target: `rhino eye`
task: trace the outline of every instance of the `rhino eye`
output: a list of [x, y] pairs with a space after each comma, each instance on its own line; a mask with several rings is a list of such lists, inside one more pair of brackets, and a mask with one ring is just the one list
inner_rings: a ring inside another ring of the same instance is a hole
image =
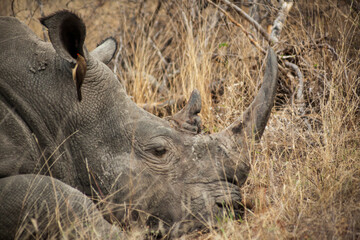
[[156, 158], [164, 158], [168, 153], [169, 149], [171, 149], [171, 141], [168, 140], [162, 137], [158, 137], [155, 139], [150, 139], [153, 141], [151, 141], [147, 144], [144, 147], [144, 151]]
[[152, 149], [151, 148], [151, 152], [154, 156], [158, 157], [161, 157], [165, 155], [167, 151], [165, 147], [157, 147]]
[[165, 146], [161, 144], [162, 145], [158, 144], [150, 144], [149, 146], [145, 148], [145, 151], [152, 155], [156, 157], [163, 157], [167, 152], [167, 150]]

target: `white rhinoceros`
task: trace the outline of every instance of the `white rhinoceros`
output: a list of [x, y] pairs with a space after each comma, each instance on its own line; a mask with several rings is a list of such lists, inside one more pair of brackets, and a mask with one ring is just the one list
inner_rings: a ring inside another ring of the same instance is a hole
[[[185, 109], [168, 121], [157, 117], [141, 109], [130, 99], [112, 71], [105, 64], [111, 60], [116, 50], [116, 42], [110, 38], [90, 53], [84, 44], [87, 29], [82, 21], [76, 14], [63, 10], [41, 19], [41, 23], [48, 28], [51, 43], [42, 41], [24, 24], [12, 17], [0, 17], [0, 239], [58, 236], [67, 233], [75, 238], [82, 234], [78, 229], [93, 223], [94, 232], [102, 239], [123, 236], [108, 222], [116, 220], [122, 222], [126, 217], [139, 218], [146, 214], [146, 223], [151, 229], [160, 230], [163, 235], [177, 236], [202, 227], [222, 212], [224, 206], [233, 205], [236, 211], [241, 199], [239, 188], [246, 180], [249, 170], [249, 142], [259, 140], [264, 130], [272, 108], [276, 91], [277, 59], [272, 49], [268, 50], [267, 64], [263, 85], [249, 108], [232, 124], [221, 132], [209, 135], [198, 134], [200, 99], [196, 90]], [[100, 199], [102, 204], [95, 205]]]

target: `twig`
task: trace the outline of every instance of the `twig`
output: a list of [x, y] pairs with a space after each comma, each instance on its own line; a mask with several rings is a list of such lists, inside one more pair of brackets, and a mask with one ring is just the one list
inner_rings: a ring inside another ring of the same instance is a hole
[[284, 2], [283, 1], [282, 6], [278, 14], [278, 17], [275, 19], [272, 31], [270, 35], [271, 39], [276, 39], [276, 42], [278, 42], [279, 37], [287, 16], [289, 12], [293, 5], [293, 2]]
[[192, 28], [193, 30], [192, 22], [188, 20], [188, 19], [184, 10], [182, 10], [181, 13], [184, 20], [185, 26], [188, 33], [189, 34], [193, 34]]
[[274, 44], [278, 42], [278, 39], [271, 36], [264, 30], [258, 22], [257, 22], [244, 11], [240, 8], [234, 4], [227, 0], [221, 0], [225, 3], [233, 8], [246, 20], [255, 27], [255, 29], [261, 33], [261, 34], [269, 43]]
[[[45, 15], [43, 9], [43, 4], [41, 0], [37, 0], [37, 2], [39, 6], [41, 17], [44, 17]], [[46, 42], [48, 41], [48, 40], [46, 32], [46, 29], [43, 25], [42, 27], [43, 35], [45, 43]]]
[[[119, 36], [119, 45], [120, 45], [117, 53], [115, 58], [114, 67], [113, 71], [116, 76], [117, 74], [117, 67], [119, 63], [119, 59], [123, 46], [123, 44], [121, 36]], [[120, 81], [125, 88], [125, 83], [123, 75], [121, 71], [119, 71], [120, 79]]]
[[246, 30], [243, 26], [230, 16], [226, 11], [216, 4], [211, 1], [212, 0], [207, 0], [209, 3], [216, 7], [228, 17], [231, 22], [233, 22], [236, 26], [240, 27], [240, 28], [245, 34], [253, 45], [259, 49], [262, 53], [266, 54], [266, 51], [259, 45], [257, 41], [255, 41], [252, 35], [247, 31]]
[[297, 101], [301, 102], [299, 103], [303, 102], [303, 92], [304, 86], [303, 75], [299, 68], [296, 64], [291, 63], [287, 61], [285, 61], [285, 65], [288, 67], [292, 68], [295, 72], [299, 80], [298, 88], [296, 96]]
[[142, 15], [142, 11], [145, 3], [147, 0], [143, 0], [143, 2], [142, 0], [139, 6], [138, 13], [137, 11], [137, 16], [138, 16]]
[[147, 36], [148, 38], [149, 32], [150, 27], [154, 24], [156, 17], [157, 17], [162, 5], [162, 0], [158, 0], [158, 3], [156, 8], [151, 18], [144, 30], [146, 34], [146, 38]]
[[[234, 20], [226, 11], [219, 6], [214, 3], [210, 0], [207, 0], [209, 3], [216, 7], [228, 17], [230, 21], [234, 23], [236, 26], [240, 27], [240, 28], [245, 34], [253, 45], [259, 49], [263, 54], [266, 54], [266, 51], [259, 45], [257, 41], [256, 42], [251, 34], [252, 33], [247, 32], [243, 26], [239, 23]], [[287, 73], [287, 72], [283, 66], [279, 64], [278, 63], [278, 67], [281, 73], [282, 72], [285, 76]]]
[[[144, 34], [148, 41], [153, 47], [156, 51], [157, 55], [159, 56], [161, 60], [165, 65], [166, 67], [169, 64], [165, 58], [163, 56], [161, 51], [157, 46], [155, 43], [155, 42], [151, 36], [150, 36], [148, 32], [149, 32], [149, 28], [145, 27], [142, 30], [143, 34]], [[160, 6], [161, 8], [161, 4], [159, 4]], [[147, 26], [150, 27], [150, 25]]]
[[167, 85], [168, 81], [169, 71], [171, 67], [171, 64], [169, 64], [165, 69], [165, 74], [164, 74], [160, 85], [159, 86], [158, 91], [163, 95], [168, 95], [169, 93], [168, 88], [167, 90]]
[[319, 44], [313, 44], [313, 47], [320, 48], [326, 48], [334, 55], [336, 60], [339, 59], [339, 55], [338, 55], [333, 47], [327, 43], [323, 43]]
[[170, 73], [166, 76], [169, 78], [173, 78], [177, 75], [180, 74], [180, 70], [178, 69], [176, 70], [174, 70], [173, 73]]
[[[303, 75], [299, 68], [296, 64], [291, 63], [287, 61], [285, 61], [285, 65], [288, 67], [292, 68], [297, 76], [299, 81], [297, 91], [296, 98], [299, 108], [299, 112], [301, 117], [303, 117], [305, 114], [305, 106], [303, 93], [304, 87], [304, 80]], [[309, 131], [312, 131], [312, 128], [307, 118], [304, 118], [304, 122], [306, 125]]]
[[137, 75], [142, 76], [140, 77], [146, 80], [150, 83], [152, 89], [154, 90], [159, 89], [161, 84], [156, 80], [158, 79], [153, 76], [144, 72], [139, 72], [135, 70], [134, 72], [136, 76]]
[[[211, 20], [212, 20], [210, 25], [207, 29], [206, 31], [209, 33], [214, 29], [219, 20], [219, 12], [217, 9], [216, 11]], [[205, 47], [205, 49], [208, 45], [209, 40], [212, 35], [213, 34], [207, 34], [207, 37], [206, 37], [204, 45]]]
[[161, 60], [165, 65], [166, 67], [169, 64], [165, 58], [163, 56], [160, 50], [155, 43], [151, 37], [149, 35], [148, 40], [149, 42], [153, 47], [156, 51]]
[[14, 8], [15, 0], [12, 0], [11, 5], [12, 16], [15, 17], [16, 17], [15, 11]]
[[181, 95], [176, 98], [174, 98], [167, 100], [163, 102], [159, 102], [142, 104], [138, 104], [139, 106], [145, 110], [150, 112], [154, 112], [156, 111], [158, 112], [162, 110], [168, 112], [166, 113], [171, 114], [171, 109], [184, 107], [186, 100], [185, 96]]
[[259, 12], [260, 8], [259, 10], [259, 4], [257, 0], [249, 0], [249, 2], [251, 5], [251, 7], [249, 11], [250, 16], [257, 22], [260, 24], [261, 24]]

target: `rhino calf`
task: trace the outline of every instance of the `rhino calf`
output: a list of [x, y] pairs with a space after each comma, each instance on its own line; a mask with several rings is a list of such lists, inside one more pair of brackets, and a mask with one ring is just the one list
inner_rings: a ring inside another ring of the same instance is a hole
[[241, 199], [239, 188], [246, 180], [249, 170], [249, 142], [260, 139], [271, 112], [276, 91], [277, 60], [273, 50], [269, 48], [263, 84], [251, 105], [235, 122], [221, 132], [209, 135], [198, 134], [200, 121], [197, 115], [201, 109], [200, 97], [194, 92], [187, 106], [168, 120], [158, 118], [138, 107], [127, 95], [125, 89], [106, 65], [112, 58], [116, 50], [116, 43], [111, 37], [90, 53], [85, 46], [86, 28], [83, 22], [76, 14], [63, 10], [41, 19], [41, 23], [48, 28], [50, 43], [43, 42], [24, 24], [12, 17], [0, 17], [0, 225], [0, 239], [11, 239], [15, 237], [45, 237], [68, 234], [75, 238], [83, 236], [80, 230], [93, 223], [95, 235], [102, 239], [122, 237], [121, 233], [104, 219], [122, 222], [130, 216], [135, 220], [144, 221], [150, 228], [170, 237], [177, 236], [212, 223], [217, 215], [221, 214], [224, 205], [237, 206]]

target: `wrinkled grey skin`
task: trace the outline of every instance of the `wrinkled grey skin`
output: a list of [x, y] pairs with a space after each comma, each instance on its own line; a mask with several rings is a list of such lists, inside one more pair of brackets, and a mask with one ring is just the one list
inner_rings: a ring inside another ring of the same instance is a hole
[[[35, 206], [38, 201], [49, 202], [49, 212], [54, 211], [57, 201], [71, 203], [70, 195], [87, 203], [82, 207], [70, 203], [71, 207], [78, 219], [91, 208], [90, 215], [100, 215], [87, 196], [105, 199], [111, 212], [104, 212], [105, 219], [118, 219], [121, 223], [129, 214], [134, 219], [143, 219], [152, 228], [170, 236], [177, 236], [211, 223], [221, 211], [224, 204], [238, 206], [241, 199], [239, 188], [246, 180], [249, 170], [249, 144], [260, 139], [270, 114], [276, 91], [277, 61], [273, 50], [269, 50], [263, 85], [254, 101], [242, 116], [230, 126], [220, 133], [208, 135], [197, 134], [199, 125], [198, 113], [201, 107], [200, 98], [195, 91], [187, 107], [169, 121], [157, 117], [138, 107], [127, 95], [123, 87], [105, 63], [110, 61], [116, 49], [116, 42], [110, 38], [89, 54], [83, 44], [86, 30], [80, 18], [68, 11], [62, 11], [40, 20], [48, 28], [51, 43], [43, 42], [25, 25], [14, 18], [0, 17], [0, 212], [0, 216], [10, 216], [0, 219], [0, 239], [11, 239], [15, 236], [25, 236], [22, 224], [31, 222], [29, 215], [43, 215]], [[87, 70], [82, 87], [82, 101], [78, 102], [75, 84], [72, 77], [72, 69], [76, 62], [77, 52], [86, 58]], [[28, 227], [27, 234], [38, 234], [43, 231], [50, 236], [60, 229], [57, 223], [46, 226], [39, 224], [38, 229]], [[107, 221], [100, 219], [98, 234], [106, 238], [104, 234], [115, 232], [111, 237], [119, 235]], [[54, 194], [46, 194], [50, 190], [67, 192], [54, 199]], [[59, 217], [63, 229], [72, 218], [67, 219]], [[46, 175], [41, 177], [32, 174]], [[106, 207], [101, 205], [101, 211]]]

